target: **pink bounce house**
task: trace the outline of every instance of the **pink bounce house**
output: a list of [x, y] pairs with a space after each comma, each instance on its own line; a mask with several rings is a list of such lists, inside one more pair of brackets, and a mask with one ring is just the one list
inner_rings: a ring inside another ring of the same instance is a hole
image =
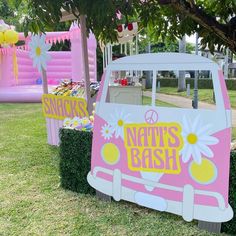
[[[25, 41], [25, 46], [16, 46], [16, 49], [12, 48], [0, 48], [0, 102], [41, 102], [41, 97], [43, 92], [42, 85], [40, 82], [42, 77], [35, 67], [33, 67], [33, 62], [29, 55], [29, 48], [28, 44], [30, 40], [30, 36], [25, 38], [23, 33], [19, 33], [19, 40]], [[61, 79], [73, 79], [73, 81], [84, 81], [84, 76], [82, 58], [81, 31], [76, 23], [72, 23], [69, 31], [59, 32], [50, 32], [46, 33], [46, 43], [52, 43], [61, 42], [69, 39], [71, 43], [71, 51], [50, 51], [51, 59], [47, 65], [47, 76], [49, 87], [49, 91], [59, 83]], [[94, 35], [90, 33], [88, 40], [89, 68], [91, 81], [97, 81], [97, 74], [96, 51], [97, 43]], [[18, 77], [14, 70], [15, 67], [13, 63], [14, 55], [14, 50], [16, 50], [18, 72]]]

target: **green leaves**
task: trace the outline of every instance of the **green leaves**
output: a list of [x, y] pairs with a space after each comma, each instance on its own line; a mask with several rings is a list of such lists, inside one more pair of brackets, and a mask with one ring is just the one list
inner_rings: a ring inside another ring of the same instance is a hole
[[[195, 0], [196, 5], [190, 4], [188, 0], [184, 0], [172, 2], [171, 1], [167, 4], [163, 4], [163, 1], [155, 0], [144, 1], [134, 0], [119, 0], [66, 0], [9, 0], [15, 7], [23, 3], [27, 3], [27, 16], [24, 22], [24, 29], [26, 33], [29, 29], [32, 33], [54, 28], [58, 23], [62, 15], [61, 10], [63, 9], [72, 13], [77, 17], [81, 14], [87, 15], [87, 25], [88, 31], [92, 30], [96, 37], [100, 40], [107, 42], [113, 42], [117, 41], [117, 36], [116, 29], [118, 24], [123, 23], [128, 19], [128, 21], [139, 21], [139, 29], [145, 28], [148, 36], [151, 40], [155, 41], [159, 40], [164, 41], [167, 37], [175, 40], [182, 37], [185, 33], [189, 35], [197, 31], [202, 39], [202, 47], [208, 47], [213, 51], [216, 46], [220, 48], [229, 47], [234, 51], [236, 51], [235, 41], [232, 32], [227, 33], [228, 30], [226, 25], [236, 13], [236, 0]], [[116, 14], [119, 10], [123, 15], [122, 21], [118, 20]]]
[[27, 1], [21, 0], [8, 0], [8, 3], [11, 8], [13, 8], [17, 9], [20, 5], [25, 3]]

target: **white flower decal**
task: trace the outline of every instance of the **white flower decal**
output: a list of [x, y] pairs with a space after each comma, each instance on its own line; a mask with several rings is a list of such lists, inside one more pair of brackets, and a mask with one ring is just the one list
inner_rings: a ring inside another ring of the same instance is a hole
[[72, 120], [69, 118], [65, 118], [63, 122], [63, 127], [66, 128], [71, 128], [71, 124]]
[[71, 121], [71, 127], [74, 128], [79, 127], [77, 126], [81, 125], [82, 122], [80, 118], [78, 117], [74, 117]]
[[112, 128], [112, 131], [115, 132], [115, 136], [116, 138], [121, 137], [123, 138], [124, 134], [124, 126], [126, 123], [130, 123], [129, 118], [130, 114], [125, 114], [125, 112], [124, 111], [118, 112], [116, 109], [114, 116], [112, 113], [111, 115], [111, 119], [109, 123], [109, 124]]
[[106, 139], [109, 140], [112, 136], [112, 132], [113, 134], [111, 126], [107, 124], [106, 124], [102, 127], [101, 131], [102, 135], [106, 141]]
[[196, 163], [201, 164], [202, 158], [201, 154], [202, 155], [206, 156], [204, 157], [212, 158], [214, 154], [213, 154], [212, 150], [207, 146], [216, 144], [220, 141], [217, 138], [213, 137], [208, 134], [211, 127], [211, 125], [208, 125], [202, 126], [199, 120], [199, 117], [196, 118], [192, 124], [184, 116], [183, 123], [183, 128], [182, 135], [184, 139], [184, 146], [182, 150], [181, 151], [182, 157], [182, 161], [185, 163], [189, 161], [191, 157], [192, 155], [192, 157]]
[[46, 35], [44, 34], [40, 35], [32, 35], [31, 40], [29, 44], [30, 50], [29, 56], [33, 59], [33, 66], [37, 68], [40, 73], [42, 73], [42, 68], [46, 70], [46, 64], [51, 58], [49, 54], [47, 53], [51, 46], [50, 44], [46, 44], [45, 41]]

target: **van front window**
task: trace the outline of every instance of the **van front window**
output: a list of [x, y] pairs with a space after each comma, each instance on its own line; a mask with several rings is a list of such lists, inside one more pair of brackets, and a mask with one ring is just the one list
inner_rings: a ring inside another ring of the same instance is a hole
[[[185, 71], [165, 70], [153, 71], [129, 70], [111, 71], [109, 75], [109, 84], [106, 93], [106, 103], [113, 103], [135, 105], [166, 107], [177, 107], [191, 109], [203, 109], [212, 110], [216, 109], [216, 103], [213, 85], [212, 75], [210, 71], [193, 71], [189, 70]], [[155, 78], [155, 81], [152, 79]]]

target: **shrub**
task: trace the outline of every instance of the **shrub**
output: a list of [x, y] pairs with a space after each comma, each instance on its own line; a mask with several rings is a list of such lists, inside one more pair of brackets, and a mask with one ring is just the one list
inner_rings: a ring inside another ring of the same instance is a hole
[[234, 79], [229, 79], [227, 80], [226, 81], [226, 85], [228, 90], [236, 90], [236, 80]]
[[87, 175], [90, 170], [91, 164], [91, 158], [92, 136], [92, 132], [81, 131], [69, 129], [60, 129], [60, 168], [61, 186], [66, 189], [80, 193], [88, 193], [92, 194], [96, 191], [88, 184], [87, 179]]
[[230, 174], [230, 178], [229, 195], [229, 203], [231, 206], [234, 212], [234, 216], [232, 220], [228, 222], [223, 223], [222, 226], [222, 231], [225, 232], [229, 234], [236, 235], [236, 151], [232, 151], [231, 154]]

